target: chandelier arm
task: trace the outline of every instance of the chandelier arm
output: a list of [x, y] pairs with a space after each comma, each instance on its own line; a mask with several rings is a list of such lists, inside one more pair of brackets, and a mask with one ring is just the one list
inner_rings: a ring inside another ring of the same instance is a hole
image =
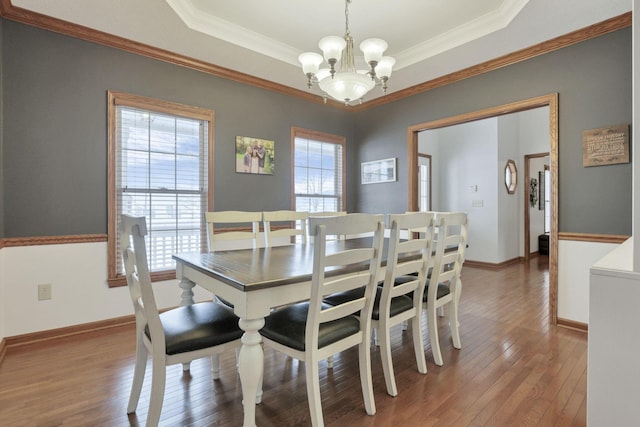
[[376, 81], [376, 77], [375, 67], [377, 66], [378, 62], [379, 61], [370, 61], [369, 64], [370, 65], [370, 69], [369, 73], [371, 77], [372, 80]]

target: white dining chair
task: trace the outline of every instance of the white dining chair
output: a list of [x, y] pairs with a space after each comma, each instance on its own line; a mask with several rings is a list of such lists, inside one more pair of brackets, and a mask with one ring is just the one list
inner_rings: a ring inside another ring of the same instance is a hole
[[205, 218], [207, 229], [207, 236], [208, 250], [211, 252], [218, 250], [224, 244], [223, 249], [240, 249], [246, 246], [256, 248], [258, 245], [260, 223], [262, 220], [262, 212], [240, 211], [223, 211], [205, 212]]
[[462, 347], [459, 329], [460, 324], [458, 316], [459, 310], [459, 303], [462, 290], [461, 271], [465, 258], [468, 228], [468, 218], [465, 212], [436, 212], [435, 253], [433, 259], [433, 268], [425, 289], [424, 298], [427, 308], [428, 327], [431, 347], [435, 363], [439, 366], [443, 365], [437, 325], [438, 313], [442, 318], [444, 307], [449, 307], [449, 324], [454, 348], [458, 349]]
[[[338, 216], [342, 216], [347, 214], [347, 211], [322, 211], [320, 212], [311, 212], [309, 213], [309, 217], [323, 217]], [[347, 238], [347, 234], [340, 234], [342, 235], [337, 235], [327, 236], [327, 239], [331, 240], [332, 239], [342, 239], [342, 240]]]
[[[292, 305], [273, 312], [265, 320], [265, 325], [260, 331], [265, 346], [273, 348], [289, 356], [305, 362], [307, 390], [312, 426], [323, 426], [318, 364], [321, 360], [354, 346], [358, 346], [360, 378], [366, 413], [370, 415], [376, 414], [372, 383], [369, 343], [370, 339], [371, 317], [384, 236], [383, 215], [351, 214], [337, 217], [310, 218], [310, 234], [314, 237], [312, 287], [309, 301]], [[349, 249], [328, 253], [326, 236], [332, 234], [343, 234], [351, 231], [362, 233], [369, 232], [374, 234], [371, 245], [363, 248]], [[336, 306], [330, 306], [322, 302], [329, 294], [364, 288], [363, 296]], [[348, 274], [336, 274], [336, 269], [349, 268]], [[357, 318], [355, 313], [365, 313]]]
[[302, 243], [307, 243], [307, 220], [309, 215], [307, 212], [303, 212], [288, 210], [280, 210], [278, 211], [266, 211], [262, 213], [263, 226], [265, 235], [265, 247], [271, 247], [275, 246], [277, 240], [287, 239], [286, 244], [294, 243], [294, 239], [298, 239]]
[[[159, 313], [153, 292], [146, 251], [145, 238], [147, 231], [145, 218], [121, 215], [120, 241], [127, 282], [133, 304], [136, 322], [136, 355], [132, 387], [126, 413], [132, 414], [136, 411], [142, 388], [148, 356], [152, 358], [151, 383], [151, 393], [146, 426], [157, 426], [160, 419], [165, 392], [166, 370], [167, 365], [180, 364], [188, 367], [188, 362], [205, 357], [212, 357], [212, 363], [218, 363], [213, 357], [229, 349], [240, 347], [243, 332], [238, 325], [238, 319], [230, 309], [211, 301], [193, 304], [172, 309]], [[214, 365], [214, 380], [217, 371]]]
[[[257, 248], [258, 244], [260, 223], [262, 220], [262, 212], [244, 211], [238, 211], [231, 210], [227, 211], [221, 211], [205, 212], [205, 218], [207, 229], [207, 242], [209, 251], [244, 249], [248, 247]], [[230, 308], [234, 308], [231, 303], [215, 295], [215, 300]]]
[[[377, 288], [372, 315], [372, 332], [376, 333], [380, 344], [381, 360], [388, 395], [397, 396], [397, 388], [393, 367], [390, 333], [394, 326], [410, 322], [416, 360], [418, 371], [424, 375], [428, 372], [424, 353], [422, 321], [423, 294], [431, 258], [433, 243], [434, 214], [422, 212], [400, 214], [390, 214], [387, 222], [391, 224], [388, 242], [387, 259], [384, 283]], [[361, 296], [361, 290], [353, 290], [328, 296], [324, 301], [332, 306]], [[419, 238], [406, 240], [405, 236], [409, 229], [414, 228], [424, 229]], [[406, 280], [396, 283], [396, 277], [406, 277]]]

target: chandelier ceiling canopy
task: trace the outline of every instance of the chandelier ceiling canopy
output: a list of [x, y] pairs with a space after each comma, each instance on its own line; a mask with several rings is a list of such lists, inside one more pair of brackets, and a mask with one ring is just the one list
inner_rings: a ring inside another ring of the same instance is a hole
[[[343, 37], [335, 36], [329, 36], [322, 38], [319, 42], [319, 47], [322, 51], [323, 55], [313, 52], [302, 53], [298, 59], [302, 65], [302, 69], [307, 78], [307, 85], [310, 90], [316, 82], [324, 93], [325, 99], [327, 95], [348, 105], [355, 101], [359, 100], [375, 86], [380, 85], [386, 94], [387, 84], [396, 60], [390, 56], [382, 56], [388, 45], [386, 41], [376, 38], [365, 39], [359, 46], [364, 55], [365, 61], [369, 66], [369, 70], [357, 70], [355, 65], [354, 52], [354, 41], [349, 30], [349, 12], [348, 7], [352, 0], [345, 0], [345, 33]], [[327, 62], [330, 68], [320, 68], [323, 60]]]

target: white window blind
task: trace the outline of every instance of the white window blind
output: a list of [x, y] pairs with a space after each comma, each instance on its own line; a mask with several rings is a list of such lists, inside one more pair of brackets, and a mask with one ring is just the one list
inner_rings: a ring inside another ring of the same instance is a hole
[[344, 185], [343, 180], [344, 164], [342, 144], [334, 142], [319, 140], [312, 137], [296, 136], [294, 140], [294, 180], [295, 210], [311, 212], [334, 211], [339, 211], [343, 210]]
[[176, 268], [171, 256], [177, 252], [200, 251], [203, 241], [203, 214], [207, 205], [207, 122], [123, 106], [117, 106], [118, 177], [117, 189], [119, 213], [147, 217], [148, 239], [147, 244], [151, 272]]
[[109, 285], [114, 286], [125, 284], [121, 254], [119, 248], [119, 219], [122, 214], [146, 217], [148, 233], [146, 239], [149, 266], [154, 280], [165, 280], [175, 276], [175, 263], [172, 258], [174, 253], [206, 250], [206, 228], [203, 213], [210, 209], [212, 181], [210, 174], [212, 155], [212, 141], [213, 111], [194, 107], [114, 92], [109, 92]]

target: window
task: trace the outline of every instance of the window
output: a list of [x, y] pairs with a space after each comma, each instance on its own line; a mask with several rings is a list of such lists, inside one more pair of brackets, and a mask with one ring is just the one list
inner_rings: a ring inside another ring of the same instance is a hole
[[431, 195], [431, 164], [432, 156], [430, 155], [419, 153], [418, 156], [418, 183], [419, 205], [419, 211], [424, 212], [432, 210]]
[[213, 111], [116, 92], [109, 92], [109, 188], [108, 195], [109, 213], [108, 218], [109, 286], [126, 285], [119, 245], [119, 218], [122, 213], [146, 217], [148, 231], [147, 242], [148, 259], [153, 281], [175, 278], [175, 264], [171, 256], [178, 252], [199, 251], [206, 248], [206, 231], [203, 212], [213, 209], [212, 205], [213, 173], [208, 173], [212, 170], [213, 148]]
[[549, 167], [545, 164], [544, 169], [544, 225], [544, 233], [550, 233], [551, 231], [551, 179]]
[[345, 210], [345, 181], [344, 177], [345, 169], [345, 137], [295, 128], [292, 130], [293, 164], [293, 190], [294, 210], [311, 212], [340, 211]]

